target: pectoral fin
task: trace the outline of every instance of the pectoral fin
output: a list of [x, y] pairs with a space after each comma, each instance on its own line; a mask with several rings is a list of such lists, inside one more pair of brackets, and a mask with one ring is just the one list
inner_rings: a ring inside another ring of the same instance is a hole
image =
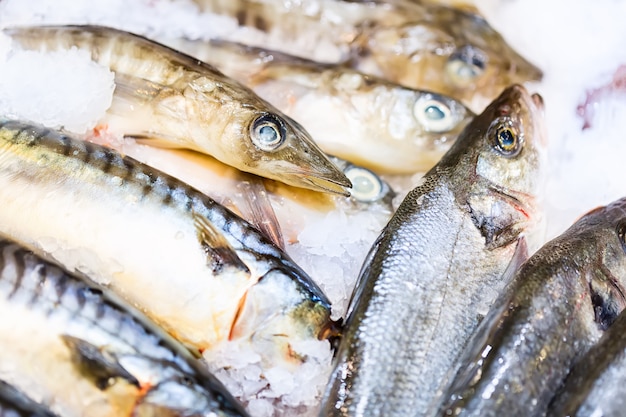
[[205, 217], [197, 213], [193, 213], [194, 223], [197, 233], [198, 238], [203, 249], [207, 255], [207, 263], [217, 275], [226, 268], [233, 268], [245, 273], [250, 273], [249, 269], [239, 257], [234, 249], [219, 230]]
[[131, 384], [139, 388], [140, 386], [139, 381], [118, 363], [115, 353], [111, 352], [105, 347], [99, 347], [87, 341], [68, 335], [62, 335], [61, 338], [70, 350], [72, 359], [75, 365], [84, 376], [92, 380], [99, 389], [104, 390], [113, 384], [115, 378], [122, 378]]
[[245, 208], [241, 208], [243, 216], [253, 224], [268, 238], [276, 245], [284, 250], [285, 246], [281, 228], [274, 211], [268, 196], [267, 191], [261, 179], [252, 175], [246, 175], [246, 179], [239, 183], [238, 187], [242, 192]]

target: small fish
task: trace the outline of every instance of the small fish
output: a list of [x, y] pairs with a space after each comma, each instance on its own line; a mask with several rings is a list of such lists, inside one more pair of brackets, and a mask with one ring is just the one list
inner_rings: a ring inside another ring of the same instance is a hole
[[349, 307], [344, 333], [338, 349], [336, 366], [325, 394], [321, 416], [421, 416], [439, 390], [446, 373], [498, 293], [508, 282], [502, 276], [507, 266], [524, 258], [523, 241], [537, 223], [539, 211], [535, 198], [540, 189], [544, 152], [542, 101], [538, 95], [531, 95], [521, 86], [515, 85], [508, 88], [480, 115], [469, 124], [442, 159], [405, 198], [373, 246], [364, 264]]
[[4, 121], [0, 128], [0, 229], [9, 236], [53, 258], [68, 269], [84, 273], [118, 293], [196, 353], [207, 353], [229, 340], [250, 347], [259, 355], [262, 366], [280, 366], [296, 371], [307, 358], [299, 356], [294, 344], [303, 341], [318, 341], [332, 325], [329, 319], [330, 307], [325, 295], [303, 270], [253, 226], [205, 195], [180, 181], [110, 149], [92, 143], [80, 141], [39, 126], [13, 121]]
[[460, 361], [460, 368], [438, 414], [442, 416], [543, 416], [557, 388], [562, 384], [570, 369], [600, 338], [626, 306], [626, 199], [621, 199], [605, 207], [594, 210], [584, 216], [560, 236], [547, 243], [520, 267], [509, 287], [477, 330]]
[[542, 72], [510, 47], [502, 37], [479, 15], [471, 11], [427, 2], [414, 2], [403, 0], [372, 1], [313, 0], [298, 2], [279, 0], [262, 1], [252, 0], [227, 1], [221, 0], [194, 0], [204, 12], [230, 16], [248, 30], [221, 34], [226, 39], [277, 50], [326, 63], [344, 63], [365, 73], [376, 75], [411, 88], [428, 90], [452, 97], [479, 111], [508, 85], [542, 79]]
[[321, 64], [270, 50], [225, 41], [195, 42], [180, 40], [163, 41], [212, 65], [246, 85], [277, 108], [303, 125], [324, 151], [382, 173], [407, 173], [424, 172], [431, 168], [449, 148], [465, 125], [474, 117], [473, 113], [457, 100], [427, 91], [410, 89], [375, 76], [367, 75], [341, 65]]
[[557, 392], [550, 405], [547, 416], [562, 416], [581, 417], [585, 416], [604, 417], [618, 417], [623, 415], [626, 408], [626, 400], [623, 394], [623, 389], [626, 384], [626, 314], [620, 313], [616, 320], [602, 336], [599, 342], [593, 346], [589, 350], [576, 364], [569, 373], [563, 385]]
[[58, 417], [44, 406], [34, 401], [12, 386], [4, 381], [0, 380], [0, 417]]
[[158, 146], [186, 148], [209, 154], [225, 163], [241, 170], [281, 181], [294, 186], [347, 195], [350, 182], [330, 161], [301, 126], [238, 82], [227, 77], [211, 66], [143, 37], [115, 29], [95, 26], [44, 26], [7, 28], [2, 31], [22, 48], [49, 50], [76, 48], [87, 51], [94, 61], [111, 69], [115, 74], [116, 85], [112, 104], [102, 122], [130, 136], [136, 137]]
[[248, 416], [245, 411], [217, 380], [194, 359], [187, 350], [160, 331], [142, 315], [115, 301], [98, 288], [72, 275], [7, 239], [0, 239], [0, 322], [0, 372], [6, 380], [34, 398], [40, 398], [52, 410], [62, 416], [142, 416], [157, 415], [202, 416]]

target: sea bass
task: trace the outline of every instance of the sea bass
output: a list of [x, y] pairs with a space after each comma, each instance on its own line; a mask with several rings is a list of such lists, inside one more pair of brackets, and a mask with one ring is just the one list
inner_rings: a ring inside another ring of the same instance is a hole
[[594, 210], [583, 217], [560, 236], [545, 244], [518, 270], [510, 286], [481, 324], [460, 361], [460, 370], [444, 399], [444, 405], [438, 414], [444, 416], [544, 416], [551, 399], [575, 362], [596, 343], [626, 305], [626, 255], [626, 199], [621, 199], [605, 207]]
[[[278, 50], [322, 62], [343, 62], [366, 73], [377, 75], [409, 87], [428, 90], [453, 97], [479, 110], [509, 84], [542, 79], [542, 72], [512, 49], [501, 36], [478, 14], [448, 6], [399, 0], [386, 1], [374, 0], [363, 2], [332, 0], [306, 0], [297, 2], [282, 0], [195, 0], [203, 12], [231, 16], [244, 30], [220, 34], [225, 39]], [[472, 106], [476, 97], [479, 103]]]
[[621, 313], [618, 317], [597, 343], [579, 360], [569, 373], [563, 386], [557, 392], [551, 403], [547, 416], [564, 416], [581, 417], [586, 416], [609, 417], [619, 417], [623, 415], [626, 408], [626, 400], [623, 394], [623, 388], [626, 383], [626, 314]]
[[296, 186], [347, 195], [350, 182], [330, 161], [301, 126], [238, 82], [224, 75], [211, 66], [143, 37], [115, 29], [95, 26], [45, 26], [3, 29], [21, 48], [51, 51], [62, 49], [78, 48], [91, 54], [93, 60], [115, 72], [115, 89], [112, 104], [102, 122], [127, 135], [144, 139], [155, 145], [191, 149], [211, 155], [223, 162], [244, 171], [271, 178]]
[[0, 417], [58, 417], [48, 409], [42, 405], [37, 403], [15, 388], [4, 381], [0, 380]]
[[5, 121], [0, 127], [0, 230], [30, 247], [50, 255], [70, 270], [77, 270], [110, 287], [198, 354], [210, 352], [220, 344], [229, 341], [251, 346], [257, 353], [263, 366], [282, 366], [294, 372], [307, 358], [299, 354], [293, 344], [303, 341], [317, 341], [332, 324], [329, 320], [330, 308], [326, 297], [304, 271], [254, 227], [205, 195], [176, 179], [102, 146], [73, 139], [44, 128], [14, 121]]
[[498, 293], [508, 283], [501, 277], [510, 262], [517, 263], [524, 255], [518, 242], [531, 232], [540, 215], [536, 197], [540, 190], [544, 151], [542, 100], [538, 95], [531, 95], [521, 86], [515, 85], [508, 88], [480, 115], [469, 124], [442, 159], [405, 198], [375, 243], [365, 262], [350, 304], [345, 330], [338, 349], [336, 366], [326, 392], [321, 416], [421, 416], [440, 387], [440, 382]]
[[[0, 338], [2, 349], [0, 356], [0, 374], [3, 379], [39, 401], [61, 416], [148, 416], [152, 415], [175, 416], [248, 416], [244, 410], [215, 378], [208, 373], [190, 354], [186, 349], [163, 334], [136, 311], [132, 311], [107, 297], [99, 288], [89, 285], [9, 240], [0, 238]], [[7, 388], [0, 386], [0, 398], [6, 398]], [[23, 404], [25, 399], [15, 394], [11, 396]]]
[[424, 172], [431, 168], [449, 148], [465, 125], [474, 117], [473, 113], [457, 100], [428, 91], [411, 89], [337, 64], [322, 64], [269, 50], [225, 41], [187, 41], [179, 39], [163, 42], [214, 66], [227, 75], [241, 82], [282, 111], [302, 124], [324, 151], [380, 172], [389, 173], [407, 173]]

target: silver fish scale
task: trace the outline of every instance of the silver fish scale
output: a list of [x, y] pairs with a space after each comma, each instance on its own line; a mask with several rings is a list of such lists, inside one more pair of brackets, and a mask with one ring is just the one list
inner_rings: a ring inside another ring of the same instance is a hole
[[[472, 271], [468, 263], [489, 264], [491, 254], [484, 249], [484, 239], [479, 233], [466, 212], [457, 207], [454, 195], [445, 185], [438, 185], [426, 194], [424, 188], [411, 193], [387, 230], [395, 230], [394, 234], [382, 235], [377, 256], [370, 262], [369, 275], [380, 275], [369, 295], [360, 294], [355, 298], [371, 299], [356, 334], [356, 347], [349, 353], [351, 365], [360, 369], [349, 390], [360, 393], [359, 398], [367, 398], [368, 408], [359, 410], [360, 404], [345, 404], [351, 411], [348, 415], [419, 415], [426, 407], [461, 348], [453, 341], [467, 339], [478, 321], [478, 315], [467, 317], [466, 311], [478, 311], [485, 302], [475, 289], [487, 282], [498, 288], [499, 275], [485, 276], [482, 270]], [[411, 269], [414, 264], [424, 265], [418, 277]], [[381, 381], [387, 381], [385, 389], [371, 389]], [[357, 306], [353, 314], [358, 314], [364, 306]]]

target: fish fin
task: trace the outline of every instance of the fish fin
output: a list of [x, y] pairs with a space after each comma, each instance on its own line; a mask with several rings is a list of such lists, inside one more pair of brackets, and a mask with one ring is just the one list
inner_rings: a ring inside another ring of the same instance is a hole
[[507, 283], [512, 281], [514, 275], [519, 268], [529, 257], [528, 247], [527, 242], [525, 236], [521, 236], [518, 240], [515, 250], [511, 259], [505, 270], [502, 275], [502, 281]]
[[283, 234], [272, 205], [269, 199], [267, 191], [262, 180], [258, 177], [247, 174], [245, 179], [236, 186], [241, 190], [244, 201], [244, 208], [240, 207], [244, 218], [248, 219], [252, 224], [277, 246], [283, 250], [285, 249]]
[[207, 255], [207, 262], [214, 272], [218, 273], [227, 267], [234, 268], [245, 273], [251, 273], [246, 265], [239, 257], [234, 249], [219, 230], [205, 217], [195, 212], [192, 213], [198, 237], [203, 249]]
[[61, 335], [61, 338], [71, 352], [72, 361], [82, 374], [91, 379], [100, 390], [104, 390], [113, 384], [112, 378], [120, 377], [124, 379], [129, 383], [139, 388], [140, 384], [137, 379], [119, 364], [115, 354], [104, 347], [97, 346], [85, 340], [68, 335]]

